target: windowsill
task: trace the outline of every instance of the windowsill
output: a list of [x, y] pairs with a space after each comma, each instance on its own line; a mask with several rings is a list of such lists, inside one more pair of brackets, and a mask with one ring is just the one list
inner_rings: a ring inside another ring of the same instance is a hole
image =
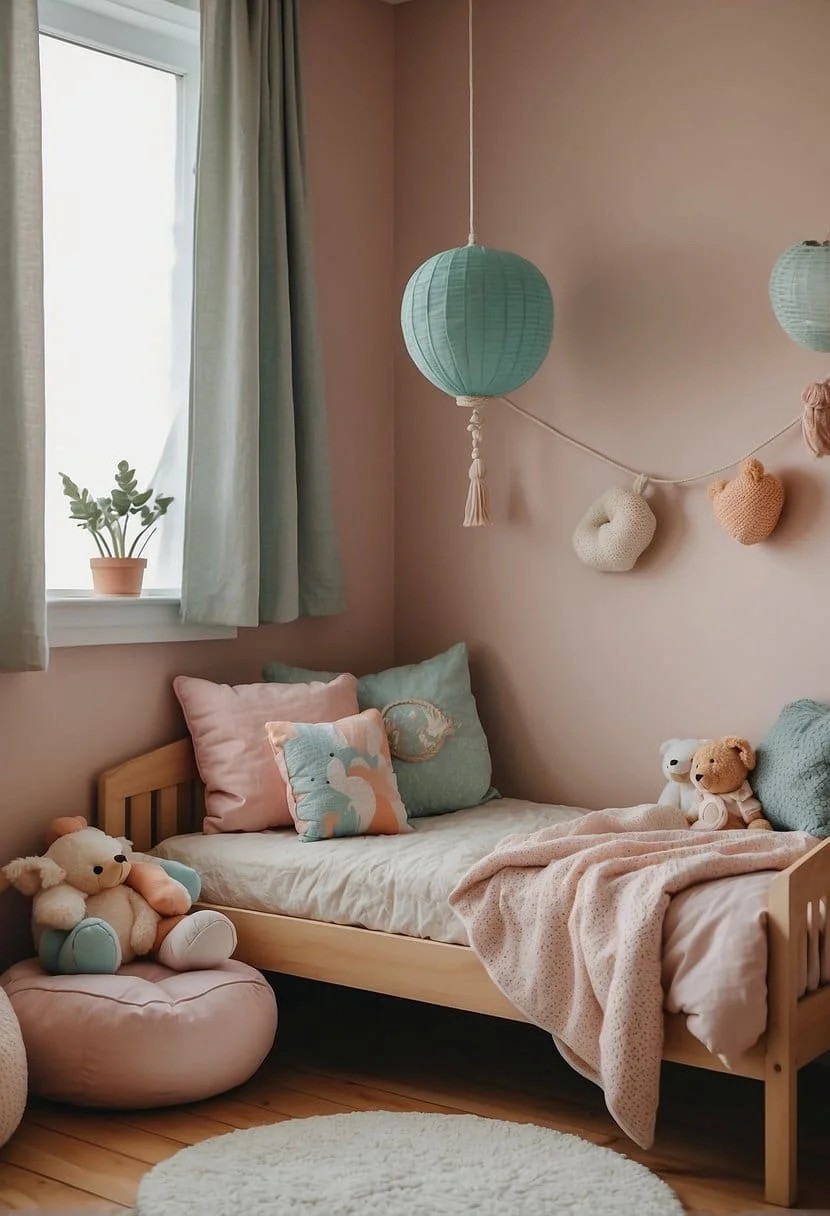
[[180, 618], [180, 599], [178, 591], [146, 591], [139, 597], [101, 596], [90, 592], [56, 590], [47, 593], [47, 618], [50, 647], [70, 647], [148, 643], [171, 643], [236, 638], [237, 631], [234, 627], [184, 624]]

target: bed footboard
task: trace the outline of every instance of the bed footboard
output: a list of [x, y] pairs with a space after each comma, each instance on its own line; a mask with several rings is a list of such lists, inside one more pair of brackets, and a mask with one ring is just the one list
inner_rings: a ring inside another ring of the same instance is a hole
[[769, 958], [765, 1078], [765, 1195], [768, 1202], [788, 1207], [795, 1202], [797, 1188], [797, 1081], [798, 1069], [830, 1048], [830, 984], [802, 994], [807, 975], [821, 968], [822, 959], [830, 960], [830, 840], [824, 841], [771, 882], [768, 907]]

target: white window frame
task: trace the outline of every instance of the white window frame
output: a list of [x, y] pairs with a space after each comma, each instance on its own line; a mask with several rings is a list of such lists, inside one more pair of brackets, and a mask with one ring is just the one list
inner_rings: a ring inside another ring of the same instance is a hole
[[[199, 11], [168, 0], [39, 0], [40, 33], [174, 73], [178, 78], [178, 136], [177, 229], [181, 240], [192, 248], [195, 171], [199, 97]], [[48, 637], [52, 647], [102, 645], [149, 642], [173, 642], [235, 637], [238, 631], [232, 627], [186, 625], [180, 619], [180, 590], [145, 591], [140, 598], [102, 597], [85, 591], [51, 589], [47, 594]]]

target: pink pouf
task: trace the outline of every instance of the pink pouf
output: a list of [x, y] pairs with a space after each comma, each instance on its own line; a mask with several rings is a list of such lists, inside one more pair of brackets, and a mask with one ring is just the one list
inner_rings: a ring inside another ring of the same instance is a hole
[[250, 1078], [272, 1047], [278, 1015], [273, 991], [259, 971], [233, 960], [210, 970], [177, 973], [153, 962], [134, 962], [113, 975], [50, 976], [35, 959], [12, 966], [0, 980], [19, 1020], [29, 1064], [29, 1089], [41, 1097], [78, 1105], [117, 1108], [147, 1108], [201, 1100], [227, 1090]]

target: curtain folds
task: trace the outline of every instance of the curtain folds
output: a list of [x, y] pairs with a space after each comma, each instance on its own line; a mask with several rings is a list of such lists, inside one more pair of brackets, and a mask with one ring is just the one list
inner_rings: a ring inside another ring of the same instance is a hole
[[0, 9], [0, 608], [0, 671], [43, 670], [47, 665], [44, 528], [44, 422], [45, 408], [44, 363], [41, 119], [37, 0], [3, 0]]
[[185, 529], [182, 610], [187, 621], [245, 626], [339, 612], [344, 604], [331, 492], [326, 419], [313, 266], [304, 175], [297, 0], [202, 0], [202, 68], [195, 226], [194, 296], [187, 501]]

